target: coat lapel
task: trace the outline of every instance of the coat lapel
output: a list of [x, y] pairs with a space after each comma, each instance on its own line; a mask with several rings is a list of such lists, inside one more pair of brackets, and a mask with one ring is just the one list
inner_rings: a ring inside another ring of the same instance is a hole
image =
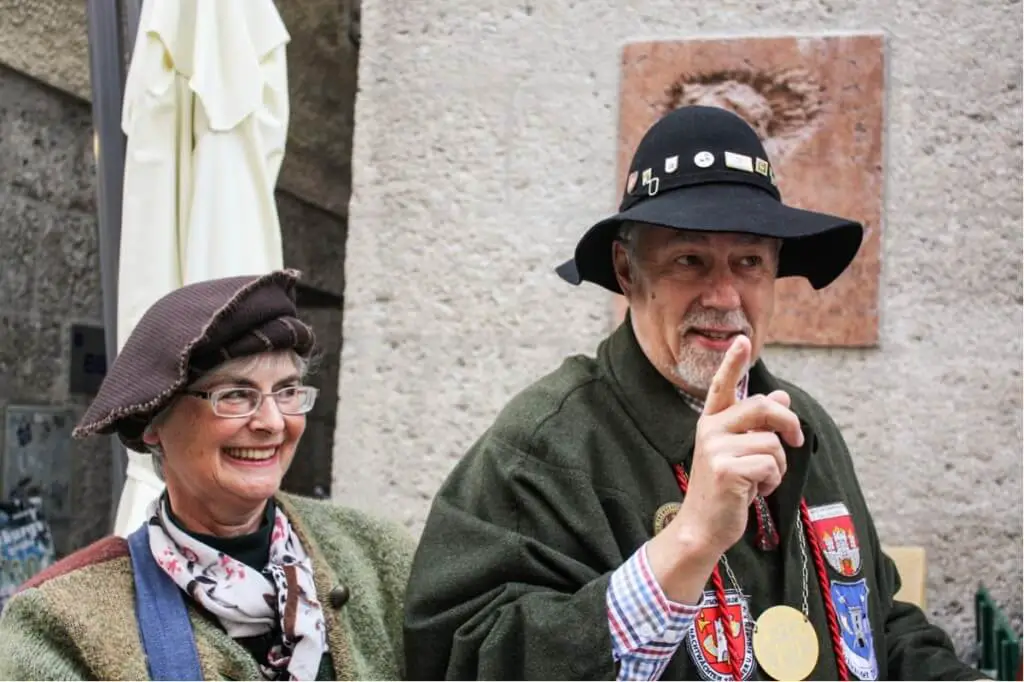
[[637, 342], [628, 313], [625, 322], [598, 348], [598, 361], [622, 407], [656, 450], [672, 465], [691, 462], [695, 431], [698, 415], [686, 405], [675, 386], [668, 381], [657, 371], [644, 354]]

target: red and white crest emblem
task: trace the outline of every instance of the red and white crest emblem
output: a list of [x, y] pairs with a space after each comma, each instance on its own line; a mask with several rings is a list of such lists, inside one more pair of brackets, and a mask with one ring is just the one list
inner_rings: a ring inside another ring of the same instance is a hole
[[857, 575], [861, 567], [861, 557], [859, 543], [851, 516], [845, 504], [838, 502], [836, 503], [810, 508], [809, 513], [816, 534], [821, 544], [823, 554], [831, 567], [843, 576], [850, 577]]
[[742, 679], [749, 679], [754, 669], [752, 642], [753, 623], [747, 605], [746, 599], [734, 590], [725, 590], [726, 606], [723, 613], [719, 609], [714, 590], [704, 592], [703, 606], [696, 616], [687, 637], [688, 652], [703, 679], [721, 681], [734, 680], [727, 637], [737, 640], [744, 659], [739, 667]]

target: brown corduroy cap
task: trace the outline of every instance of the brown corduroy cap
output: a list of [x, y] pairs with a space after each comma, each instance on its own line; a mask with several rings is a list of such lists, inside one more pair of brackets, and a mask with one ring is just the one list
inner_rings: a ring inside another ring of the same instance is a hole
[[242, 276], [203, 281], [174, 290], [153, 304], [141, 318], [108, 371], [96, 397], [72, 435], [77, 438], [115, 432], [126, 446], [137, 451], [146, 451], [141, 435], [149, 422], [182, 389], [201, 374], [230, 359], [264, 352], [291, 349], [305, 358], [314, 350], [315, 338], [311, 328], [296, 318], [295, 285], [300, 273], [293, 270], [281, 270], [259, 276]]

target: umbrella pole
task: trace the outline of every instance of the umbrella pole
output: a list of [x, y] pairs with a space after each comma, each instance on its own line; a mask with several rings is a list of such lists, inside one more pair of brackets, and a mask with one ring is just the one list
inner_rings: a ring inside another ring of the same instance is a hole
[[[129, 46], [133, 44], [137, 30], [142, 0], [87, 0], [88, 30], [92, 107], [97, 173], [98, 235], [107, 367], [113, 362], [117, 352], [117, 308], [119, 253], [121, 225], [123, 177], [126, 140], [121, 128], [121, 117], [127, 54], [121, 30], [123, 15]], [[112, 456], [111, 469], [111, 495], [108, 525], [112, 529], [121, 492], [125, 483], [126, 453], [114, 435], [111, 439]]]

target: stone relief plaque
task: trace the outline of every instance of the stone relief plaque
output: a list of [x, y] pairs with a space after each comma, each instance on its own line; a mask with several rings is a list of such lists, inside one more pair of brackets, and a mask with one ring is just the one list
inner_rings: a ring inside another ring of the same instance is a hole
[[[742, 116], [759, 133], [777, 173], [779, 188], [787, 205], [855, 218], [865, 225], [865, 237], [857, 257], [844, 274], [826, 289], [815, 292], [805, 280], [788, 278], [777, 281], [775, 315], [768, 343], [799, 345], [869, 347], [878, 343], [878, 304], [883, 183], [884, 38], [879, 34], [799, 37], [765, 37], [630, 43], [622, 54], [616, 197], [620, 197], [632, 154], [647, 128], [660, 117], [679, 106], [697, 104], [724, 107]], [[613, 323], [618, 324], [625, 310], [624, 298], [615, 296]]]

